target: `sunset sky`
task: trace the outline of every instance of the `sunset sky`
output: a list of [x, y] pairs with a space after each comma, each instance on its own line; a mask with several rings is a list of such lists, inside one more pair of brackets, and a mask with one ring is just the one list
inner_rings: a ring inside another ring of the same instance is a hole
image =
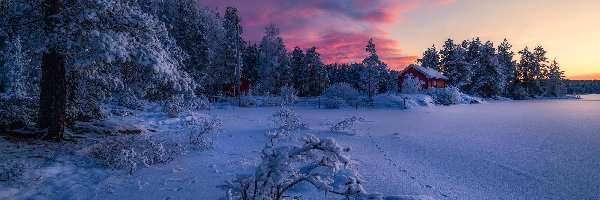
[[550, 59], [556, 58], [568, 76], [596, 74], [600, 77], [600, 1], [590, 0], [563, 1], [559, 0], [504, 0], [500, 1], [482, 0], [327, 0], [198, 0], [200, 5], [218, 9], [222, 12], [226, 6], [233, 5], [239, 9], [245, 31], [244, 37], [253, 42], [259, 42], [264, 34], [264, 27], [271, 22], [280, 28], [288, 49], [299, 46], [305, 49], [315, 45], [326, 63], [339, 62], [360, 62], [364, 57], [364, 47], [369, 38], [374, 37], [380, 57], [393, 69], [401, 69], [416, 60], [424, 50], [434, 44], [439, 48], [447, 38], [451, 38], [458, 42], [479, 36], [481, 40], [492, 40], [497, 46], [505, 37], [514, 45], [513, 49], [516, 53], [525, 46], [535, 47], [540, 44], [546, 48]]

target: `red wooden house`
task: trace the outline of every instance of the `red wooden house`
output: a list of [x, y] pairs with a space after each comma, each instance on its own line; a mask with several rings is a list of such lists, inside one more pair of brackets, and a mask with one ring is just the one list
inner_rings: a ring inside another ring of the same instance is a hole
[[415, 64], [411, 64], [402, 71], [399, 76], [398, 83], [398, 88], [400, 92], [402, 89], [402, 84], [405, 79], [410, 76], [418, 78], [424, 82], [423, 89], [425, 90], [429, 88], [446, 88], [446, 81], [448, 78], [436, 70], [431, 68], [423, 67]]
[[[240, 82], [241, 80], [240, 91], [242, 95], [248, 95], [250, 91], [251, 87], [251, 82], [250, 80], [243, 77], [241, 77]], [[238, 96], [236, 93], [235, 88], [233, 84], [227, 84], [225, 85], [224, 86], [224, 91], [225, 95], [230, 96]]]

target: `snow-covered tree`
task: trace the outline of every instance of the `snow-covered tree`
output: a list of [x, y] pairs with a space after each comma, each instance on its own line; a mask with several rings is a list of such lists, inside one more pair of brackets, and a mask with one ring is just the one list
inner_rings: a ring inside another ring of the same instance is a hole
[[480, 65], [480, 51], [482, 44], [479, 38], [480, 37], [478, 37], [471, 40], [466, 40], [461, 43], [462, 47], [466, 50], [466, 54], [465, 59], [468, 64], [469, 62], [471, 74], [471, 79], [470, 77], [471, 82], [461, 87], [461, 90], [471, 94], [475, 94], [476, 92], [474, 89], [474, 84], [475, 84], [473, 76], [476, 74], [474, 73], [475, 69], [477, 69], [481, 68]]
[[309, 90], [308, 95], [313, 96], [318, 96], [322, 94], [328, 86], [329, 82], [324, 64], [320, 61], [320, 54], [316, 51], [316, 47], [312, 47], [306, 51], [306, 55], [305, 59], [309, 74], [308, 80]]
[[[21, 23], [19, 27], [31, 31], [31, 34], [20, 35], [28, 37], [21, 40], [40, 41], [40, 37], [45, 38], [43, 42], [38, 43], [33, 52], [42, 52], [33, 58], [41, 58], [40, 107], [38, 127], [49, 128], [50, 136], [54, 138], [62, 138], [66, 109], [67, 93], [76, 100], [85, 97], [95, 97], [126, 88], [142, 97], [159, 101], [167, 99], [174, 95], [187, 94], [191, 90], [193, 82], [186, 73], [180, 70], [185, 53], [178, 47], [170, 36], [164, 24], [152, 16], [144, 13], [136, 2], [109, 0], [94, 0], [72, 1], [46, 0], [42, 2], [20, 2], [29, 6], [27, 19], [47, 19], [28, 23]], [[8, 12], [1, 12], [12, 14], [21, 12], [11, 12], [14, 6], [4, 6], [6, 2], [2, 2], [1, 8], [8, 8]]]
[[291, 81], [290, 59], [287, 53], [283, 39], [279, 35], [279, 29], [273, 24], [270, 25], [265, 28], [265, 35], [260, 43], [259, 64], [259, 70], [258, 70], [260, 79], [257, 86], [260, 93], [265, 94], [277, 94], [279, 89], [283, 86], [290, 85]]
[[441, 69], [440, 59], [440, 55], [437, 50], [434, 44], [433, 46], [429, 48], [423, 53], [423, 57], [422, 58], [417, 60], [417, 62], [421, 64], [421, 66], [431, 68], [441, 72], [443, 72], [446, 70]]
[[496, 50], [494, 47], [492, 42], [489, 41], [480, 47], [478, 59], [477, 63], [478, 63], [474, 69], [473, 84], [472, 89], [474, 93], [486, 98], [494, 97], [498, 96], [502, 91], [504, 87], [505, 83], [504, 84], [505, 78], [496, 54]]
[[291, 60], [290, 65], [292, 73], [292, 82], [297, 91], [299, 96], [307, 96], [310, 92], [310, 84], [308, 83], [309, 75], [309, 69], [306, 60], [306, 56], [302, 49], [297, 45], [291, 53]]
[[0, 74], [3, 85], [3, 93], [12, 98], [16, 98], [20, 99], [27, 96], [36, 95], [30, 93], [35, 91], [30, 87], [36, 87], [30, 84], [29, 73], [34, 70], [29, 63], [29, 59], [25, 53], [19, 36], [17, 36], [11, 41], [7, 42], [5, 50], [1, 52], [3, 52], [4, 61], [2, 66], [0, 66]]
[[241, 84], [242, 68], [243, 63], [242, 56], [242, 49], [244, 42], [241, 36], [243, 32], [241, 25], [241, 20], [239, 16], [236, 8], [231, 6], [226, 8], [223, 25], [225, 29], [225, 43], [226, 47], [225, 54], [225, 66], [228, 72], [229, 76], [229, 83], [234, 85], [236, 96], [241, 94], [240, 88]]
[[253, 45], [248, 45], [244, 48], [242, 56], [243, 58], [242, 72], [242, 76], [251, 81], [255, 83], [259, 80], [258, 69], [259, 52], [258, 48], [256, 44], [251, 44]]
[[361, 62], [365, 66], [361, 73], [362, 87], [363, 91], [367, 94], [368, 100], [370, 102], [372, 102], [372, 97], [378, 93], [380, 85], [381, 77], [381, 72], [387, 70], [387, 65], [380, 60], [378, 54], [377, 56], [376, 47], [373, 41], [373, 38], [371, 38], [366, 46], [365, 51], [370, 55]]
[[537, 46], [533, 52], [529, 51], [528, 47], [526, 47], [521, 51], [519, 51], [521, 58], [519, 62], [518, 69], [518, 76], [520, 80], [522, 86], [526, 92], [530, 96], [541, 95], [543, 91], [542, 85], [544, 77], [543, 73], [547, 65], [546, 51], [541, 46]]
[[565, 94], [565, 83], [563, 82], [564, 76], [564, 71], [561, 70], [556, 60], [553, 60], [551, 64], [549, 66], [549, 71], [547, 79], [545, 83], [545, 94], [551, 96], [560, 96]]
[[184, 66], [183, 68], [193, 79], [196, 84], [196, 92], [202, 91], [205, 86], [204, 80], [205, 76], [205, 68], [209, 65], [208, 54], [209, 49], [208, 42], [208, 38], [204, 22], [206, 21], [200, 13], [197, 2], [193, 0], [174, 0], [170, 1], [156, 0], [140, 0], [139, 3], [143, 10], [157, 18], [164, 23], [170, 35], [175, 39], [176, 43], [187, 55], [183, 61]]
[[513, 57], [514, 57], [514, 52], [511, 50], [512, 46], [505, 38], [502, 43], [498, 47], [498, 61], [500, 65], [504, 75], [505, 79], [505, 85], [503, 94], [514, 98], [516, 94], [516, 88], [519, 83], [517, 76], [517, 66], [516, 62]]
[[415, 77], [411, 74], [408, 74], [406, 78], [404, 80], [402, 84], [402, 92], [405, 93], [410, 94], [414, 94], [419, 93], [423, 91], [423, 87], [425, 83], [425, 82], [421, 80], [417, 77]]
[[226, 40], [225, 29], [223, 25], [223, 19], [217, 11], [209, 8], [202, 8], [200, 12], [203, 30], [205, 34], [204, 36], [208, 42], [208, 64], [204, 71], [204, 81], [206, 84], [205, 92], [211, 94], [217, 94], [222, 91], [223, 85], [229, 83], [231, 80], [231, 74], [232, 70], [227, 71], [226, 64], [225, 53], [226, 49], [224, 43]]
[[441, 68], [445, 71], [441, 71], [449, 78], [447, 84], [453, 86], [460, 88], [464, 87], [471, 82], [472, 74], [471, 65], [467, 62], [466, 57], [466, 52], [464, 48], [460, 45], [455, 45], [452, 39], [448, 39], [443, 46], [443, 50], [440, 50], [441, 58], [441, 63], [440, 61]]

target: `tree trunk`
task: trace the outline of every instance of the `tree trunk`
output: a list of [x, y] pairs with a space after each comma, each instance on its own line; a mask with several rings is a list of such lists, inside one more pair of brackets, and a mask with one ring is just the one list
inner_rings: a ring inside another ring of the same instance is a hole
[[[38, 128], [48, 128], [48, 138], [58, 140], [63, 138], [65, 122], [66, 87], [65, 70], [65, 61], [64, 56], [59, 53], [54, 44], [50, 44], [48, 51], [42, 55], [40, 90], [40, 98], [38, 118]], [[44, 29], [47, 36], [52, 35], [58, 23], [57, 14], [60, 13], [62, 6], [59, 0], [45, 0], [45, 14], [44, 19], [45, 25]]]
[[38, 124], [39, 128], [48, 128], [48, 136], [53, 139], [61, 139], [63, 136], [65, 120], [66, 85], [64, 60], [62, 56], [53, 49], [50, 49], [49, 52], [45, 53], [42, 58], [42, 73], [40, 89], [40, 100]]

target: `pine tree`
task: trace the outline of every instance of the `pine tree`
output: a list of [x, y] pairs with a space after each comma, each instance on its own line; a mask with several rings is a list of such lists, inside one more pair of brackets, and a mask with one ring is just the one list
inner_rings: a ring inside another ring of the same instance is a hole
[[365, 51], [369, 53], [368, 57], [364, 59], [362, 63], [364, 67], [361, 73], [362, 86], [363, 90], [367, 94], [368, 100], [371, 103], [373, 100], [373, 96], [376, 95], [379, 89], [380, 81], [380, 72], [382, 68], [387, 68], [385, 64], [380, 60], [376, 52], [376, 47], [373, 41], [373, 38], [371, 38], [366, 46]]
[[[188, 95], [194, 83], [185, 72], [181, 71], [182, 64], [185, 54], [170, 36], [164, 24], [152, 16], [144, 13], [136, 2], [110, 0], [98, 1], [69, 1], [45, 0], [44, 3], [29, 4], [29, 15], [19, 15], [42, 20], [19, 25], [20, 29], [30, 31], [31, 34], [20, 35], [30, 44], [29, 48], [42, 48], [47, 50], [41, 53], [33, 51], [31, 58], [41, 58], [40, 101], [38, 123], [39, 128], [48, 128], [49, 138], [62, 139], [66, 119], [67, 83], [75, 89], [69, 88], [69, 96], [78, 97], [82, 96], [99, 97], [108, 93], [126, 89], [151, 100], [161, 101], [176, 95]], [[14, 9], [10, 6], [5, 7], [5, 2], [1, 2], [0, 8]], [[2, 12], [2, 14], [13, 15], [20, 12]], [[40, 60], [31, 60], [35, 64]], [[42, 37], [47, 41], [39, 41]], [[19, 18], [12, 16], [8, 18]]]
[[[480, 51], [482, 44], [479, 38], [478, 37], [471, 40], [463, 41], [462, 45], [466, 50], [466, 62], [472, 67], [469, 69], [471, 72], [471, 76], [474, 76], [475, 74], [476, 73], [472, 72], [481, 67], [480, 66], [479, 60], [480, 61], [479, 55], [480, 57]], [[477, 91], [474, 91], [474, 86], [475, 82], [473, 77], [470, 77], [471, 82], [463, 86], [461, 89], [462, 90], [468, 93], [472, 94], [476, 94]]]
[[566, 90], [565, 85], [563, 81], [564, 77], [564, 71], [561, 70], [556, 60], [553, 60], [551, 64], [549, 66], [549, 71], [547, 79], [545, 83], [545, 94], [551, 96], [559, 96], [564, 95]]
[[501, 69], [505, 78], [504, 82], [505, 86], [503, 92], [503, 94], [509, 97], [516, 98], [519, 94], [519, 89], [515, 88], [520, 84], [517, 78], [517, 66], [516, 62], [513, 57], [514, 57], [514, 52], [511, 50], [512, 46], [505, 38], [502, 43], [498, 47], [498, 61], [501, 67]]
[[226, 67], [226, 45], [223, 44], [226, 40], [225, 29], [223, 25], [223, 19], [217, 11], [206, 8], [200, 10], [201, 20], [204, 36], [208, 42], [208, 64], [205, 68], [203, 73], [204, 77], [203, 81], [206, 85], [205, 92], [213, 95], [218, 95], [222, 90], [224, 84], [230, 83], [233, 72]]
[[446, 70], [441, 69], [440, 60], [440, 56], [434, 44], [433, 46], [429, 48], [423, 53], [423, 57], [422, 58], [417, 60], [417, 61], [421, 66], [431, 68], [441, 72], [443, 72]]
[[292, 82], [295, 88], [298, 92], [298, 96], [307, 96], [310, 91], [308, 80], [309, 72], [308, 66], [306, 60], [306, 56], [303, 51], [300, 47], [296, 46], [293, 51], [291, 57], [291, 65], [290, 65], [292, 72]]
[[548, 67], [549, 67], [548, 63], [548, 59], [546, 56], [546, 50], [541, 46], [537, 46], [534, 50], [533, 54], [535, 62], [535, 73], [536, 75], [534, 81], [534, 88], [533, 93], [536, 95], [542, 95], [544, 91], [544, 82], [548, 77]]
[[472, 75], [471, 66], [466, 60], [466, 50], [460, 45], [454, 44], [453, 40], [449, 39], [445, 42], [442, 50], [440, 52], [441, 56], [441, 60], [440, 65], [441, 65], [442, 73], [448, 77], [449, 79], [447, 83], [448, 85], [457, 87], [462, 89], [471, 82]]
[[259, 80], [258, 69], [259, 52], [258, 47], [256, 44], [254, 44], [245, 46], [243, 51], [243, 55], [242, 76], [247, 79], [255, 83]]
[[526, 93], [530, 96], [540, 95], [544, 92], [542, 86], [544, 78], [544, 71], [547, 67], [547, 59], [545, 55], [546, 51], [541, 46], [537, 46], [532, 53], [527, 46], [522, 51], [518, 51], [522, 59], [519, 61], [518, 70], [518, 75], [522, 86]]
[[290, 61], [285, 46], [283, 39], [279, 35], [279, 28], [272, 24], [265, 28], [265, 35], [260, 43], [259, 64], [259, 71], [260, 81], [258, 87], [259, 91], [263, 94], [278, 94], [280, 88], [284, 86], [289, 86], [291, 82], [291, 72], [289, 64]]
[[327, 88], [329, 82], [324, 64], [320, 61], [320, 54], [316, 51], [316, 47], [312, 47], [306, 51], [306, 63], [308, 68], [309, 76], [308, 83], [309, 81], [309, 96], [318, 96], [322, 94]]
[[241, 25], [241, 21], [236, 8], [231, 6], [226, 8], [226, 12], [224, 17], [225, 39], [226, 50], [225, 51], [225, 57], [226, 61], [225, 66], [228, 71], [234, 72], [230, 74], [229, 82], [234, 85], [236, 94], [238, 96], [240, 95], [241, 91], [240, 92], [242, 69], [242, 47], [244, 42], [241, 36], [243, 32]]
[[476, 68], [474, 68], [473, 85], [473, 92], [483, 97], [497, 97], [501, 93], [504, 86], [504, 80], [505, 80], [501, 66], [498, 61], [498, 58], [496, 54], [496, 50], [494, 47], [492, 42], [489, 41], [480, 47], [478, 59]]
[[193, 79], [196, 86], [195, 90], [198, 94], [204, 89], [205, 85], [204, 80], [205, 76], [204, 72], [209, 63], [207, 34], [203, 20], [199, 10], [197, 2], [193, 0], [173, 0], [169, 1], [153, 0], [140, 0], [139, 5], [145, 12], [151, 14], [165, 24], [170, 35], [175, 39], [176, 43], [186, 54], [183, 61], [183, 68]]

